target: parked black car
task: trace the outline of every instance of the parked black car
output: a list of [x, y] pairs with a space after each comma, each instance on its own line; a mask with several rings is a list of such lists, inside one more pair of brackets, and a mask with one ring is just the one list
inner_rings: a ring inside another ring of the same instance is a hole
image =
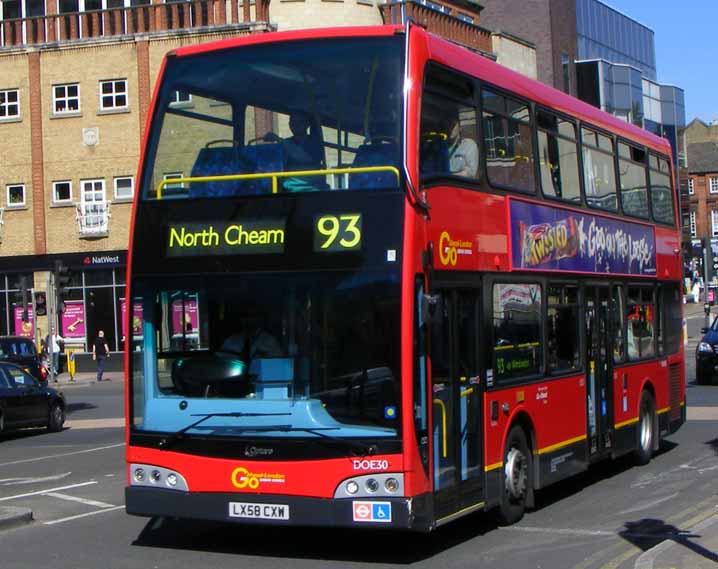
[[0, 339], [0, 360], [17, 364], [24, 369], [34, 377], [40, 381], [47, 381], [47, 370], [41, 361], [35, 345], [31, 339], [20, 336], [2, 336]]
[[46, 427], [49, 431], [54, 432], [62, 430], [65, 419], [66, 402], [63, 394], [52, 388], [48, 387], [46, 383], [38, 381], [23, 369], [15, 364], [0, 362], [0, 432], [19, 428], [34, 427]]
[[718, 318], [715, 318], [710, 328], [702, 328], [704, 335], [696, 349], [696, 382], [699, 384], [706, 384], [713, 383], [718, 375]]

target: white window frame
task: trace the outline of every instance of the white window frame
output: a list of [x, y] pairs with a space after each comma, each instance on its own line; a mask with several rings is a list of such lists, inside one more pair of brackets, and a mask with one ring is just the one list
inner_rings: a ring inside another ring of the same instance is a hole
[[[81, 113], [81, 87], [79, 83], [68, 83], [64, 84], [52, 85], [52, 112], [53, 116], [75, 116]], [[77, 88], [77, 96], [69, 96], [67, 93], [67, 89], [73, 86]], [[76, 100], [77, 104], [77, 109], [69, 109], [69, 103]], [[57, 104], [60, 102], [64, 103], [66, 107], [65, 110], [57, 110]], [[64, 94], [58, 95], [58, 89], [64, 89]]]
[[718, 194], [718, 177], [710, 177], [709, 180], [709, 193], [712, 194]]
[[[134, 183], [134, 176], [118, 176], [113, 179], [113, 194], [115, 200], [131, 200], [134, 196], [134, 190], [135, 192]], [[122, 196], [118, 194], [118, 182], [124, 180], [130, 180], [130, 194], [127, 196]]]
[[[163, 180], [178, 179], [184, 178], [183, 172], [169, 172], [164, 174], [163, 175]], [[175, 184], [166, 184], [164, 187], [165, 192], [168, 189], [180, 191], [186, 189], [185, 184], [182, 182]]]
[[[106, 203], [106, 188], [104, 179], [86, 179], [80, 181], [80, 200], [82, 204], [91, 203]], [[94, 194], [89, 197], [88, 194]], [[97, 194], [100, 194], [99, 200]], [[91, 185], [91, 189], [87, 187]]]
[[[6, 184], [6, 200], [7, 208], [11, 209], [14, 208], [22, 208], [26, 206], [26, 189], [25, 184]], [[14, 188], [22, 188], [22, 203], [11, 203], [10, 198], [10, 191]]]
[[[52, 200], [54, 204], [67, 204], [72, 203], [72, 194], [73, 196], [72, 181], [70, 180], [61, 180], [52, 182], [53, 188]], [[57, 188], [61, 184], [65, 184], [69, 185], [69, 197], [65, 199], [58, 199]]]
[[[103, 80], [99, 81], [99, 93], [100, 111], [116, 111], [129, 109], [128, 79], [124, 78], [119, 79]], [[120, 97], [124, 97], [125, 101], [124, 105], [117, 104], [117, 99]], [[104, 92], [104, 86], [109, 84], [111, 88], [111, 92], [107, 93]], [[125, 90], [119, 91], [115, 90], [118, 84], [123, 84]], [[105, 106], [105, 99], [107, 98], [111, 99], [112, 103], [113, 104]]]
[[711, 231], [712, 237], [717, 237], [718, 235], [718, 210], [713, 209], [715, 210], [711, 210]]
[[694, 195], [694, 182], [693, 178], [689, 178], [688, 181], [688, 194], [690, 195]]
[[185, 99], [181, 98], [180, 95], [181, 92], [179, 90], [175, 90], [173, 94], [172, 100], [170, 101], [169, 106], [174, 108], [181, 107], [179, 108], [185, 107], [192, 106], [193, 102], [191, 93], [185, 92], [187, 98]]
[[692, 210], [689, 214], [689, 225], [690, 233], [691, 237], [695, 238], [697, 237], [696, 216], [696, 212]]
[[[0, 91], [0, 95], [4, 95], [3, 101], [0, 101], [0, 109], [5, 110], [5, 115], [0, 117], [0, 121], [13, 121], [21, 118], [20, 111], [20, 98], [19, 89], [4, 89]], [[14, 93], [16, 97], [16, 101], [11, 103], [6, 100], [9, 93]], [[8, 112], [11, 107], [16, 107], [16, 113], [10, 115]]]

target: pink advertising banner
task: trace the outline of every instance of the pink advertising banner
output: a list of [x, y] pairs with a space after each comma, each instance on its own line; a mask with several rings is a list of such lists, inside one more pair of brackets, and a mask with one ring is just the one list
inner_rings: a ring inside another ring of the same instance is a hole
[[184, 330], [184, 334], [196, 334], [198, 331], [198, 307], [196, 298], [189, 299], [172, 301], [172, 329], [173, 335], [181, 335]]
[[23, 322], [22, 317], [23, 310], [22, 306], [14, 306], [13, 309], [14, 323], [15, 335], [27, 337], [34, 337], [34, 316], [32, 307], [28, 307], [28, 322]]
[[[141, 301], [135, 301], [133, 304], [133, 309], [131, 322], [132, 332], [132, 336], [134, 340], [141, 340], [143, 336], [142, 326], [143, 318], [143, 309]], [[121, 317], [122, 327], [122, 336], [126, 338], [127, 334], [127, 322], [126, 318], [127, 314], [127, 304], [125, 298], [120, 298]]]
[[84, 340], [86, 335], [86, 325], [84, 304], [82, 300], [65, 300], [65, 310], [62, 314], [61, 319], [61, 335], [66, 339], [80, 339]]

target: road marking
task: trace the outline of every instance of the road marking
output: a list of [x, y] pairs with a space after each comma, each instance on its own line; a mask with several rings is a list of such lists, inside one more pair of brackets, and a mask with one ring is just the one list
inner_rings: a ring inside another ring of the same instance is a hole
[[56, 492], [52, 492], [48, 493], [45, 493], [44, 496], [49, 496], [64, 500], [76, 502], [84, 504], [89, 506], [93, 506], [105, 509], [115, 507], [115, 505], [99, 501], [92, 500], [80, 497], [74, 496], [69, 495]]
[[0, 498], [0, 502], [8, 501], [10, 500], [27, 497], [47, 494], [52, 492], [87, 486], [97, 484], [97, 481], [87, 481], [89, 482], [80, 483], [72, 485], [48, 489], [27, 493], [16, 495]]
[[510, 526], [506, 527], [500, 527], [499, 529], [507, 531], [520, 531], [532, 533], [545, 533], [563, 535], [588, 536], [616, 536], [616, 532], [614, 531], [580, 529], [560, 528], [532, 527], [533, 526]]
[[123, 506], [117, 506], [113, 507], [77, 515], [52, 521], [44, 522], [44, 525], [53, 525], [75, 520], [78, 519], [103, 513], [108, 512], [114, 511], [125, 508], [124, 504]]
[[51, 459], [100, 451], [124, 446], [124, 443], [116, 444], [71, 452], [27, 459], [23, 459], [4, 463], [0, 463], [0, 467], [35, 462]]
[[679, 495], [679, 493], [673, 493], [671, 495], [656, 499], [646, 503], [618, 512], [617, 516], [618, 515], [622, 515], [639, 511], [645, 510], [664, 502], [670, 500]]
[[66, 477], [72, 474], [71, 472], [61, 474], [43, 477], [26, 477], [16, 478], [0, 479], [0, 485], [5, 486], [32, 484], [43, 482], [48, 482], [58, 480]]
[[88, 429], [111, 428], [125, 428], [125, 418], [106, 418], [104, 419], [93, 419], [73, 420], [69, 420], [64, 423], [65, 427], [73, 429]]
[[702, 406], [689, 406], [687, 412], [687, 419], [690, 421], [705, 421], [718, 420], [718, 407]]

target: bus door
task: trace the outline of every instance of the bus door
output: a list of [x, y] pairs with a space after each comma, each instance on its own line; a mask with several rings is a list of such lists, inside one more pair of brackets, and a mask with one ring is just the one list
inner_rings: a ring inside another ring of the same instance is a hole
[[586, 359], [587, 408], [589, 453], [589, 457], [597, 457], [612, 446], [613, 409], [611, 388], [612, 366], [611, 338], [609, 317], [610, 313], [610, 290], [608, 286], [586, 286], [585, 294]]
[[438, 300], [437, 313], [431, 324], [430, 348], [432, 377], [430, 400], [432, 404], [433, 467], [432, 477], [435, 496], [435, 516], [437, 520], [480, 502], [483, 496], [482, 481], [483, 467], [482, 463], [483, 449], [481, 402], [483, 387], [478, 363], [479, 288], [444, 288], [433, 291]]

